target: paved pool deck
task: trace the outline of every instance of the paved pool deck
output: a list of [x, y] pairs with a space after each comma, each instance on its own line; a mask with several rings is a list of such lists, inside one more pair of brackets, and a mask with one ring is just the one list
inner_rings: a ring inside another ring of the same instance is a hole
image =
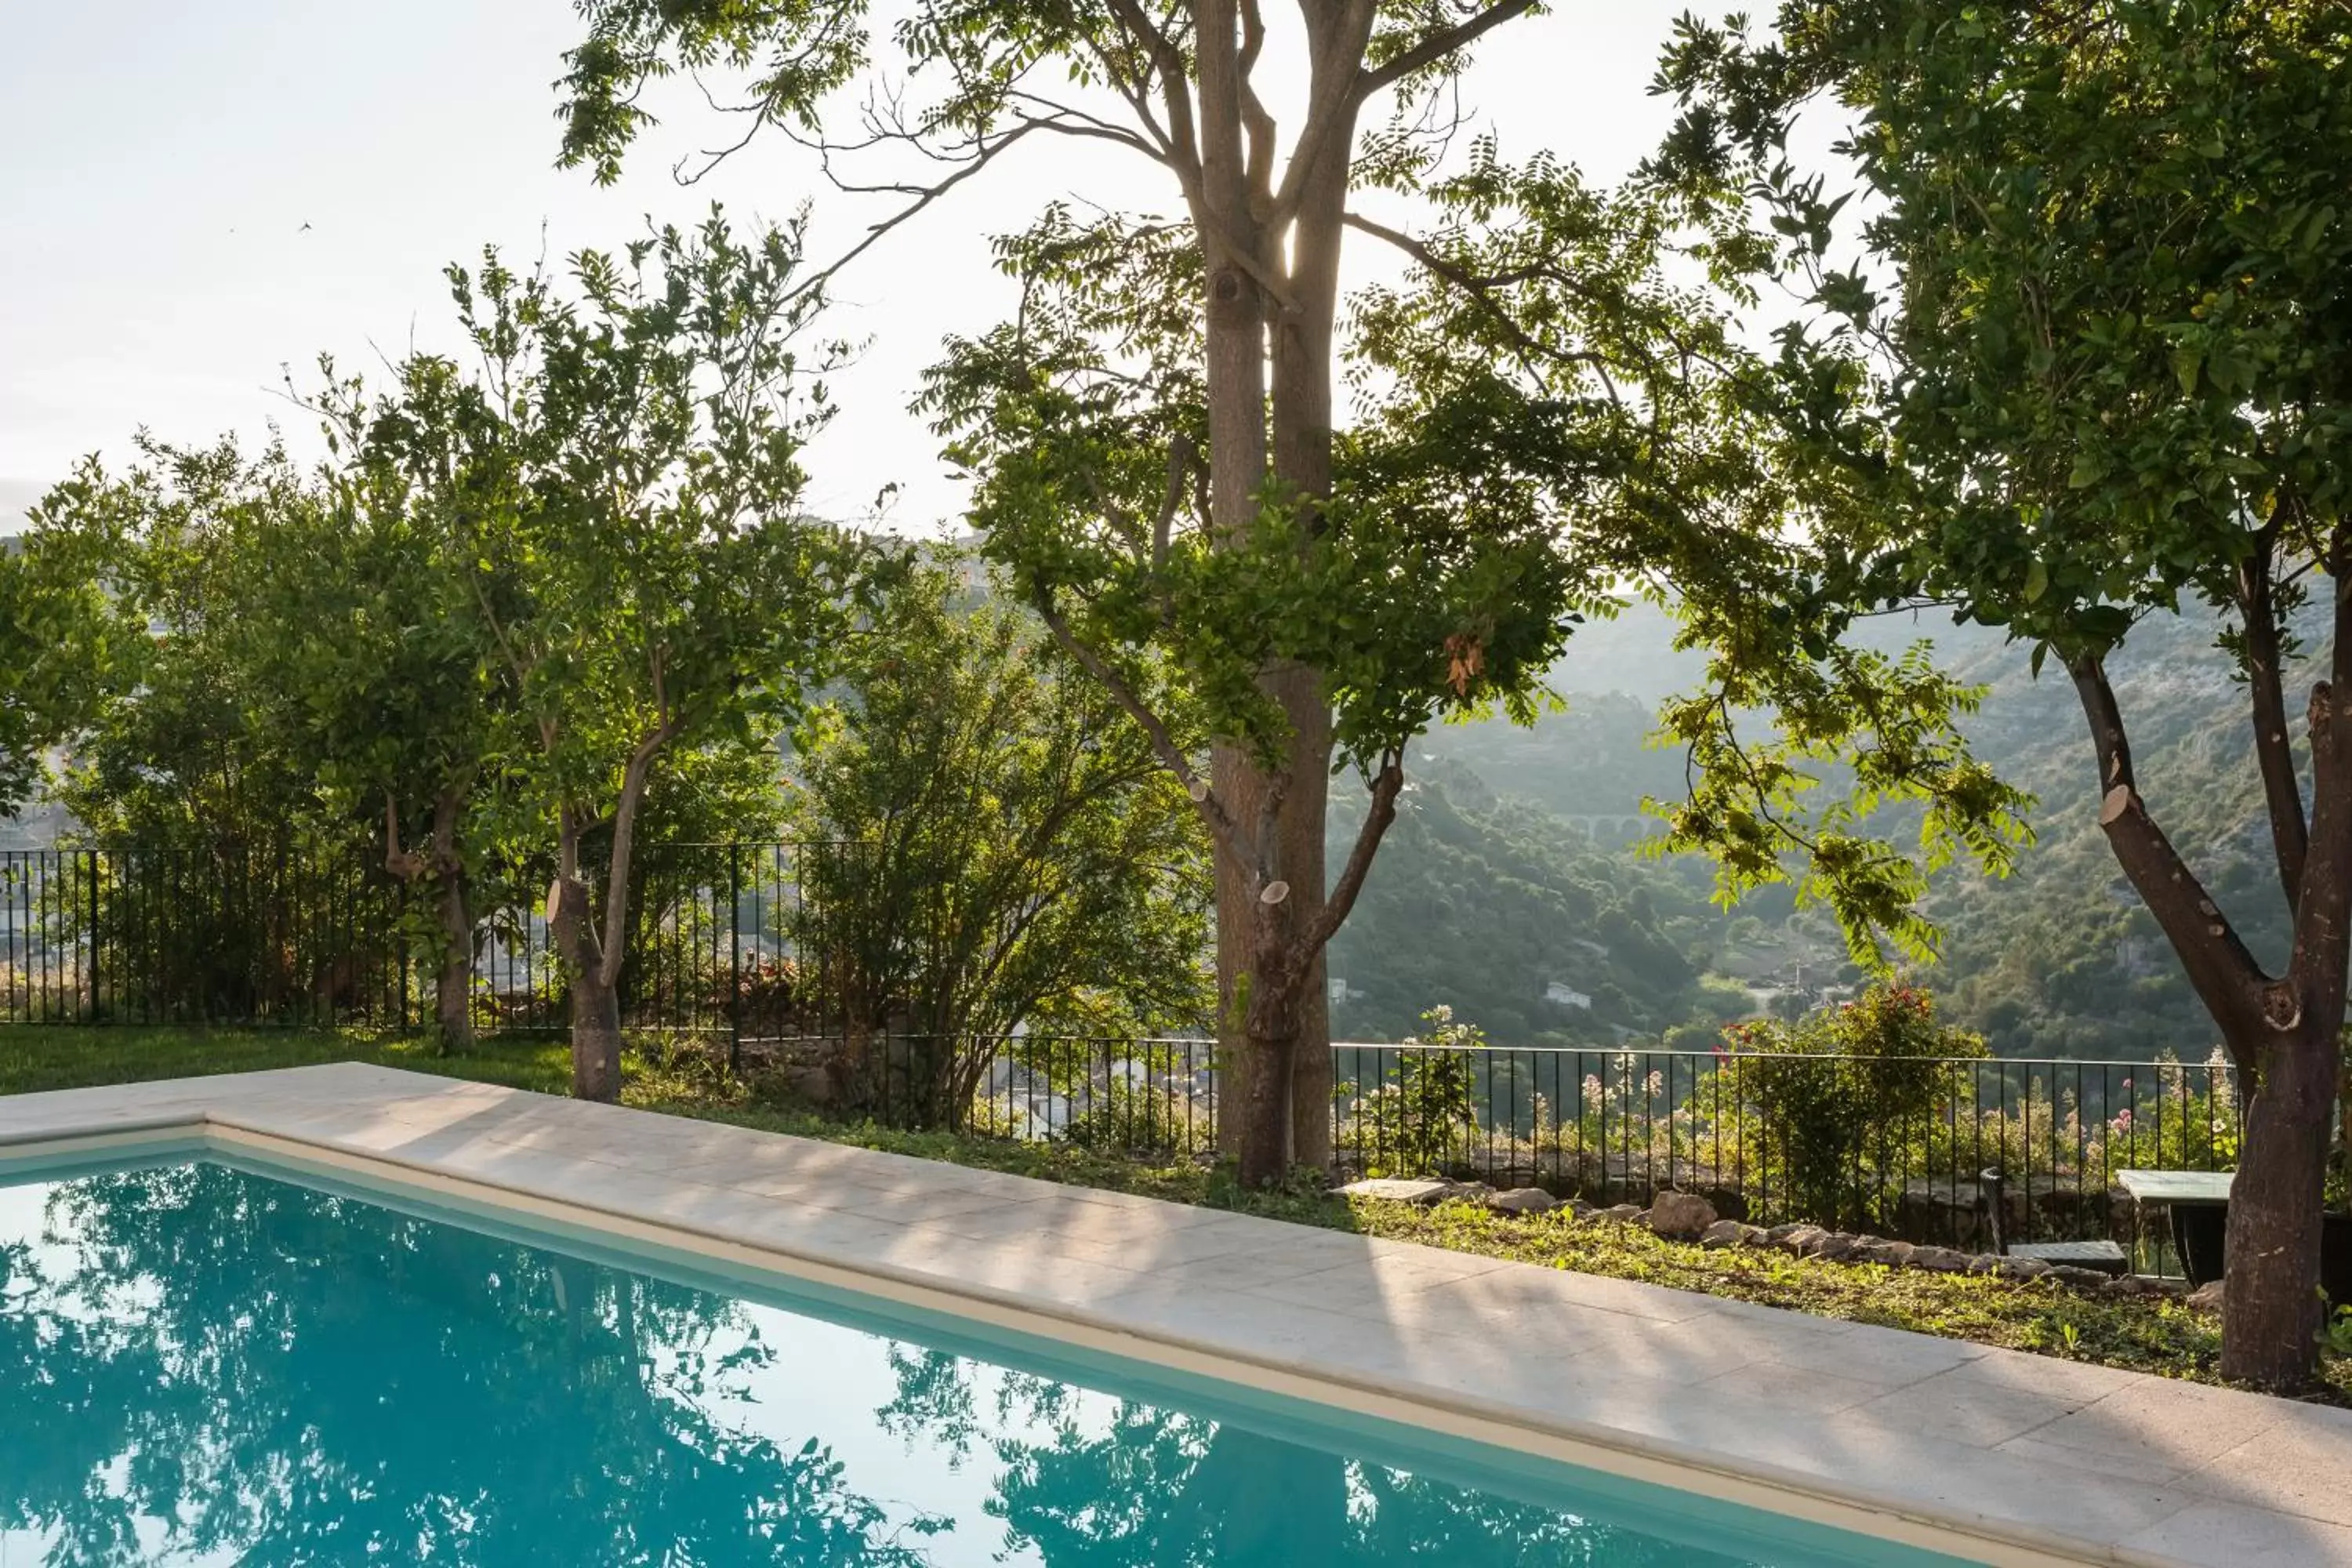
[[2352, 1568], [2352, 1413], [1671, 1290], [725, 1126], [355, 1064], [0, 1098], [0, 1156], [64, 1142], [190, 1134], [214, 1145], [320, 1163], [747, 1265], [861, 1289], [1185, 1370], [1197, 1371], [1999, 1563], [2079, 1562], [2249, 1568]]

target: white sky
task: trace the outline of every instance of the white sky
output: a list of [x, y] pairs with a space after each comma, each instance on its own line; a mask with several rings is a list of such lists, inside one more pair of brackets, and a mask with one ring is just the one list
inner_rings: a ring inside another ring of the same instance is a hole
[[[2, 528], [85, 452], [125, 461], [135, 428], [193, 443], [232, 430], [257, 443], [275, 419], [304, 447], [310, 423], [278, 395], [282, 364], [305, 373], [321, 350], [359, 369], [409, 344], [445, 345], [450, 312], [439, 268], [495, 241], [517, 259], [620, 245], [653, 216], [690, 221], [720, 198], [738, 220], [785, 217], [804, 197], [817, 201], [817, 255], [854, 238], [869, 214], [824, 188], [811, 163], [782, 142], [758, 148], [690, 190], [668, 174], [677, 157], [723, 138], [728, 128], [690, 91], [659, 100], [667, 122], [639, 148], [621, 185], [600, 190], [585, 172], [557, 170], [554, 79], [578, 26], [566, 0], [142, 0], [76, 6], [0, 0], [0, 516]], [[857, 518], [887, 482], [901, 484], [893, 522], [918, 530], [954, 518], [959, 493], [908, 402], [944, 332], [992, 325], [1010, 297], [986, 262], [986, 236], [1018, 227], [1055, 195], [1167, 212], [1175, 200], [1158, 170], [1116, 150], [1063, 144], [1022, 149], [863, 258], [840, 285], [829, 331], [874, 340], [864, 360], [833, 384], [844, 413], [810, 456], [814, 505], [834, 517]], [[1507, 25], [1482, 49], [1465, 97], [1515, 159], [1545, 146], [1600, 178], [1616, 177], [1653, 147], [1669, 113], [1644, 91], [1674, 15], [1729, 7], [1685, 0], [1563, 0], [1553, 16]], [[1354, 276], [1381, 262], [1355, 237]]]

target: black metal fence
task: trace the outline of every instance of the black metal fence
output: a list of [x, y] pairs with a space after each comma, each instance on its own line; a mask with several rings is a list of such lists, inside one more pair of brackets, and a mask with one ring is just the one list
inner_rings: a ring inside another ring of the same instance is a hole
[[414, 1002], [413, 966], [404, 960], [404, 910], [394, 884], [357, 863], [290, 852], [220, 848], [10, 851], [0, 855], [0, 1019], [45, 1023], [396, 1021], [408, 1016]]
[[[2200, 1063], [1948, 1058], [1888, 1059], [1654, 1050], [1454, 1048], [1409, 1044], [1336, 1043], [1331, 1135], [1336, 1164], [1349, 1174], [1440, 1174], [1507, 1186], [1536, 1185], [1601, 1205], [1645, 1205], [1668, 1187], [1706, 1194], [1723, 1215], [1763, 1225], [1798, 1221], [1962, 1247], [1988, 1244], [1980, 1172], [2000, 1168], [2011, 1240], [2113, 1238], [2133, 1245], [2145, 1267], [2163, 1267], [2161, 1227], [2147, 1227], [2115, 1180], [2126, 1168], [2225, 1171], [2235, 1168], [2242, 1117], [2236, 1073], [2219, 1057]], [[1055, 1039], [996, 1043], [966, 1113], [969, 1129], [1182, 1158], [1216, 1149], [1219, 1077], [1213, 1041]], [[1790, 1112], [1790, 1079], [1904, 1068], [1913, 1110], [1837, 1121]], [[887, 1099], [867, 1112], [892, 1119]]]
[[[1904, 1062], [1716, 1052], [1335, 1045], [1332, 1141], [1338, 1165], [1355, 1173], [1443, 1173], [1638, 1205], [1667, 1186], [1705, 1193], [1724, 1214], [1767, 1225], [1794, 1219], [1961, 1246], [1980, 1237], [1979, 1171], [2002, 1168], [2014, 1238], [2130, 1237], [2137, 1221], [2114, 1186], [2122, 1169], [2233, 1169], [2240, 1127], [2237, 1083], [2225, 1063], [1963, 1059]], [[803, 896], [819, 856], [845, 846], [739, 844], [665, 847], [640, 880], [622, 987], [625, 1022], [751, 1068], [793, 1076], [806, 1096], [889, 1122], [957, 1122], [966, 1129], [1183, 1158], [1216, 1148], [1220, 1077], [1213, 1043], [1198, 1039], [929, 1039], [907, 1034], [869, 1000], [852, 1006], [823, 910]], [[360, 858], [332, 862], [281, 852], [56, 849], [0, 853], [0, 1020], [63, 1023], [352, 1024], [408, 1028], [430, 1022], [438, 936], [423, 896]], [[472, 1008], [481, 1032], [561, 1031], [566, 1020], [563, 973], [540, 911], [514, 897], [482, 913], [475, 934]], [[1871, 1073], [1899, 1076], [1906, 1092], [1874, 1099]]]
[[[1985, 1239], [1980, 1172], [2000, 1168], [2012, 1239], [2131, 1238], [2139, 1218], [2115, 1184], [2117, 1173], [2133, 1167], [2223, 1172], [2236, 1167], [2242, 1110], [2235, 1071], [2218, 1055], [2203, 1062], [1975, 1058], [1870, 1058], [1654, 1050], [1454, 1050], [1410, 1045], [1339, 1045], [1336, 1049], [1335, 1152], [1343, 1167], [1369, 1173], [1433, 1171], [1507, 1185], [1534, 1184], [1605, 1204], [1645, 1203], [1666, 1187], [1705, 1194], [1725, 1215], [1764, 1225], [1798, 1221], [1961, 1247]], [[1872, 1075], [1899, 1071], [1908, 1086], [1900, 1111], [1866, 1095]], [[1865, 1094], [1857, 1099], [1807, 1091], [1838, 1074], [1859, 1079]]]
[[[403, 883], [370, 858], [226, 847], [204, 850], [76, 848], [0, 852], [0, 1022], [419, 1026], [430, 1022], [441, 939], [426, 889]], [[663, 846], [634, 892], [628, 962], [620, 983], [629, 1026], [757, 1041], [821, 1029], [835, 990], [827, 945], [799, 893], [804, 858], [840, 847], [770, 844]], [[564, 973], [541, 911], [517, 896], [480, 910], [474, 933], [471, 1002], [479, 1032], [559, 1031], [567, 1025]], [[512, 888], [526, 879], [509, 872], [483, 885]]]

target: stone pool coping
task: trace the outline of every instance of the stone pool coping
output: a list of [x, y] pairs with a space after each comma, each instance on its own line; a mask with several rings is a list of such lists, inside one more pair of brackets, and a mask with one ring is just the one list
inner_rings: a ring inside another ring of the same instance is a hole
[[733, 1127], [356, 1064], [0, 1097], [0, 1156], [187, 1135], [207, 1146], [289, 1157], [807, 1279], [1837, 1526], [2004, 1565], [2079, 1562], [2246, 1568], [2352, 1567], [2352, 1413], [1664, 1289]]

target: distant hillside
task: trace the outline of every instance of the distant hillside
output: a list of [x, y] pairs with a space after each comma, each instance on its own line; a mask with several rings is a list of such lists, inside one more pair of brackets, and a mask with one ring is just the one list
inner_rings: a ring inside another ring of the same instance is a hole
[[[2200, 1057], [2211, 1043], [2211, 1029], [2147, 913], [2120, 877], [2096, 826], [2091, 749], [2071, 685], [2055, 670], [2033, 680], [2025, 653], [1989, 628], [1875, 621], [1870, 640], [1891, 648], [1927, 637], [1948, 666], [1991, 689], [1969, 732], [1983, 757], [2041, 801], [2032, 816], [2040, 839], [2008, 881], [1953, 874], [1940, 879], [1930, 904], [1946, 934], [1945, 960], [1920, 977], [1949, 995], [1958, 1021], [1985, 1031], [2003, 1054], [2145, 1057], [2162, 1047]], [[1662, 867], [1616, 848], [1591, 849], [1587, 837], [1620, 834], [1623, 824], [1591, 821], [1635, 812], [1644, 794], [1670, 799], [1683, 789], [1682, 756], [1645, 744], [1655, 701], [1697, 679], [1700, 660], [1671, 648], [1671, 624], [1659, 611], [1638, 605], [1615, 621], [1581, 628], [1552, 679], [1568, 706], [1525, 731], [1498, 721], [1440, 729], [1417, 748], [1416, 763], [1465, 772], [1497, 795], [1539, 810], [1513, 819], [1512, 839], [1578, 858], [1579, 875], [1621, 890], [1705, 887], [1704, 867]], [[2285, 912], [2273, 873], [2241, 691], [2205, 621], [2185, 618], [2143, 626], [2113, 668], [2149, 805], [2263, 957], [2277, 959], [2286, 942]], [[1843, 953], [1817, 914], [1791, 921], [1785, 898], [1759, 900], [1717, 928], [1712, 951], [1685, 951], [1691, 961], [1759, 984], [1788, 985], [1835, 976]], [[1523, 1007], [1524, 984], [1488, 999], [1450, 998], [1475, 1018], [1482, 1005], [1499, 1016]], [[1385, 952], [1393, 931], [1367, 930], [1359, 939]], [[1570, 918], [1597, 931], [1598, 911]], [[2309, 665], [2290, 674], [2308, 686]]]
[[[1503, 1044], [1611, 1044], [1633, 1035], [1651, 1038], [1696, 1016], [1739, 1016], [1753, 1009], [1755, 1000], [1739, 986], [1708, 988], [1702, 981], [1731, 921], [1709, 905], [1703, 867], [1633, 862], [1618, 847], [1595, 847], [1555, 815], [1524, 800], [1499, 798], [1468, 768], [1440, 763], [1424, 767], [1409, 787], [1350, 921], [1333, 940], [1328, 966], [1335, 985], [1333, 1027], [1351, 1038], [1394, 1038], [1413, 1031], [1424, 1008], [1445, 1002]], [[1335, 816], [1335, 849], [1356, 831], [1361, 810], [1349, 800]]]

